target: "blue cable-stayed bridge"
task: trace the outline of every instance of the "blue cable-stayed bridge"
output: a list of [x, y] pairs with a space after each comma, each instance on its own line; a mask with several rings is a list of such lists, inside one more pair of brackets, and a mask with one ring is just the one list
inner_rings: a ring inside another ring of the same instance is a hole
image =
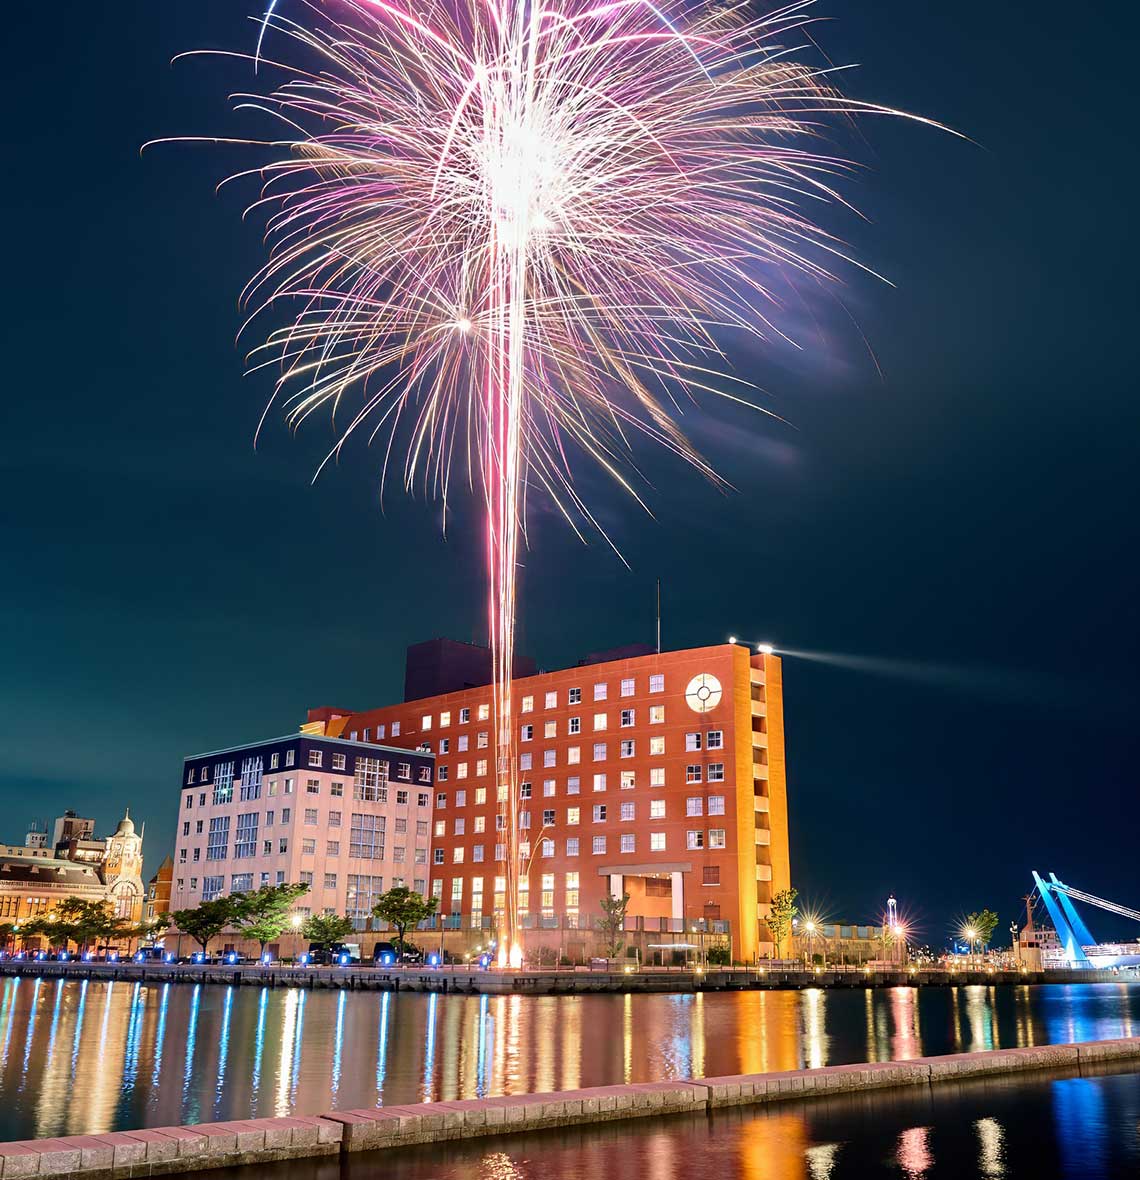
[[1140, 911], [1096, 896], [1064, 884], [1051, 872], [1047, 881], [1033, 870], [1035, 885], [1053, 923], [1060, 947], [1045, 956], [1050, 966], [1103, 968], [1140, 966], [1140, 942], [1098, 944], [1074, 905], [1075, 900], [1118, 915], [1140, 922]]

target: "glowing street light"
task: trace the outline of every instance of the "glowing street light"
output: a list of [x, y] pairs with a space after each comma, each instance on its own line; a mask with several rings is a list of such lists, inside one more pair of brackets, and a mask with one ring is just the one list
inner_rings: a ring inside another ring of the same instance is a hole
[[757, 650], [758, 654], [767, 655], [772, 655], [774, 652], [774, 646], [770, 643], [765, 642], [757, 645]]

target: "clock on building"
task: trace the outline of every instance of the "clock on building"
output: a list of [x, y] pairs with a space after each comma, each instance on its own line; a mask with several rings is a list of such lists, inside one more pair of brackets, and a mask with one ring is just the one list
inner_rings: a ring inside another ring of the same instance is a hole
[[720, 683], [715, 676], [706, 673], [698, 675], [691, 680], [687, 686], [685, 696], [690, 708], [699, 713], [709, 712], [719, 704], [722, 696], [722, 689]]

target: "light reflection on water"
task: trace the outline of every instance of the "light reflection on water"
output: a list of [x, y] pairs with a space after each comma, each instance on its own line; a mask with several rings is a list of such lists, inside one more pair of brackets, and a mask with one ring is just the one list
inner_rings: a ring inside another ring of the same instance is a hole
[[[990, 1048], [1132, 1035], [1140, 1009], [1140, 987], [1114, 984], [1036, 987], [916, 989], [551, 997], [430, 995], [7, 978], [0, 981], [0, 1140], [241, 1117], [318, 1113], [325, 1110], [674, 1078], [760, 1072]], [[987, 1156], [986, 1177], [1002, 1177], [1002, 1137], [980, 1122], [973, 1135]], [[918, 1133], [894, 1150], [897, 1169], [922, 1174]], [[814, 1173], [825, 1174], [843, 1152], [812, 1155]]]

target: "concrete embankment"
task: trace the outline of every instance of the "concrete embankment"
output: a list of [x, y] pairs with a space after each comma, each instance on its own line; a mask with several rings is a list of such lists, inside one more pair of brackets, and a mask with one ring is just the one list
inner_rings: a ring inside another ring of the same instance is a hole
[[1075, 1070], [1140, 1056], [1140, 1037], [1106, 1041], [1001, 1050], [879, 1063], [843, 1065], [766, 1074], [599, 1087], [572, 1091], [333, 1112], [316, 1117], [261, 1119], [27, 1141], [0, 1144], [0, 1180], [73, 1176], [96, 1180], [167, 1174], [307, 1157], [396, 1148], [411, 1145], [675, 1113], [708, 1113], [720, 1107], [806, 1099], [849, 1092], [908, 1086], [929, 1086], [981, 1076], [1047, 1069]]
[[190, 964], [27, 961], [0, 959], [0, 975], [158, 983], [169, 982], [372, 991], [399, 991], [462, 994], [493, 994], [554, 995], [606, 992], [643, 993], [820, 988], [839, 989], [906, 986], [943, 986], [1140, 981], [1140, 970], [1079, 970], [1026, 971], [989, 969], [801, 970], [777, 968], [710, 968], [704, 971], [655, 969], [627, 972], [564, 969], [505, 971], [458, 967], [427, 968], [307, 967], [276, 964], [198, 965]]

